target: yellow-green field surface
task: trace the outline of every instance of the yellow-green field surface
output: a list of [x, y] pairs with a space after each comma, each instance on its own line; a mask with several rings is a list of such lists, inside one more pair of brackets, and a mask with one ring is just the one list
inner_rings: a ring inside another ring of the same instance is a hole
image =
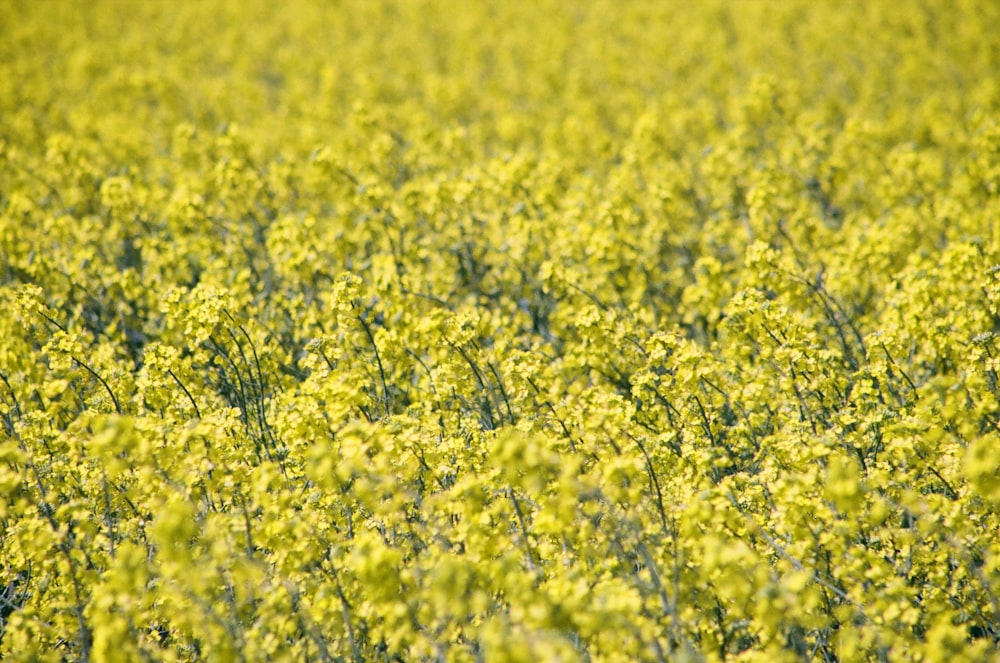
[[1000, 9], [994, 0], [603, 1], [291, 0], [134, 1], [6, 0], [0, 9], [0, 658], [12, 661], [445, 661], [449, 662], [814, 661], [988, 661], [1000, 658]]

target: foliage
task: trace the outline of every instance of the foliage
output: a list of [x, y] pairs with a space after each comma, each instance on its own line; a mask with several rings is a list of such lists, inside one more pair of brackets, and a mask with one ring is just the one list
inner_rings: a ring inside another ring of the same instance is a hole
[[1000, 4], [983, 0], [845, 3], [799, 1], [450, 3], [442, 0], [142, 2], [11, 1], [0, 20], [0, 475], [0, 657], [11, 660], [429, 660], [456, 661], [984, 660], [1000, 652], [1000, 45]]

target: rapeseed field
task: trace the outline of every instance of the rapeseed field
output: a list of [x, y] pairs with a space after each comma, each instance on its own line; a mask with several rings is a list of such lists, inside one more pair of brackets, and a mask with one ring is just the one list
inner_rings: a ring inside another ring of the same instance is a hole
[[0, 20], [0, 658], [12, 661], [768, 661], [988, 661], [1000, 655], [1000, 4], [992, 0], [699, 0], [542, 0], [530, 3], [428, 0], [203, 0], [5, 0]]

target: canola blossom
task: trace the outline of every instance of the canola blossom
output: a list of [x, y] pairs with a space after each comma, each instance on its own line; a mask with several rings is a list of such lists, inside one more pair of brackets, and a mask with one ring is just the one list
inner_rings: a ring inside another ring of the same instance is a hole
[[14, 661], [990, 661], [1000, 655], [1000, 3], [990, 0], [786, 0], [455, 2], [435, 0], [6, 1], [0, 23], [0, 659]]

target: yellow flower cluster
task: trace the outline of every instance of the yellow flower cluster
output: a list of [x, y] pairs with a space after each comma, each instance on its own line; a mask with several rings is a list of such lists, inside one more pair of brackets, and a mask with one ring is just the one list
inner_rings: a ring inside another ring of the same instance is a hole
[[1000, 5], [992, 0], [787, 0], [456, 2], [441, 0], [208, 0], [204, 2], [9, 0], [0, 14], [0, 492], [0, 659], [15, 661], [855, 661], [986, 660], [1000, 655], [1000, 37]]

